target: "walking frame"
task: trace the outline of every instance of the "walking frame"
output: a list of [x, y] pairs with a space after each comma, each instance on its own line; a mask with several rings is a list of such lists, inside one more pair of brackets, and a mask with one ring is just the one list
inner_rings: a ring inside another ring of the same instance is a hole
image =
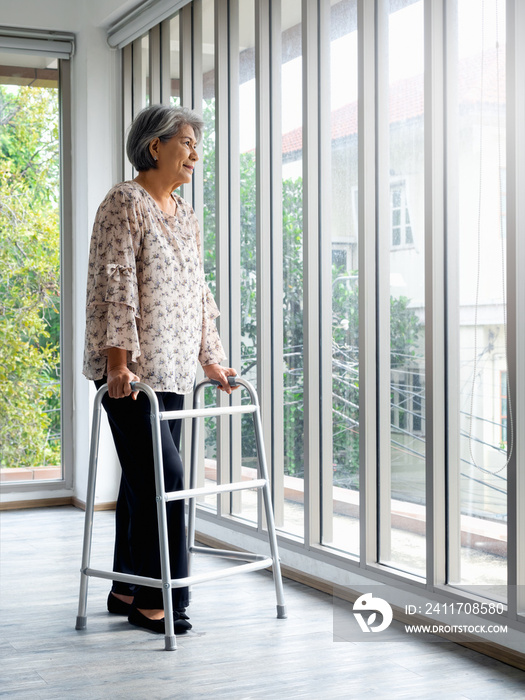
[[[156, 495], [160, 550], [161, 579], [157, 579], [91, 568], [90, 563], [102, 400], [108, 388], [106, 383], [99, 389], [95, 397], [91, 439], [78, 612], [76, 623], [76, 630], [85, 630], [87, 625], [87, 604], [88, 580], [90, 576], [156, 588], [162, 588], [165, 617], [165, 649], [171, 651], [177, 648], [174, 625], [171, 589], [188, 586], [241, 573], [272, 567], [277, 603], [277, 618], [286, 619], [286, 612], [265, 452], [259, 403], [256, 391], [248, 381], [238, 377], [229, 377], [230, 386], [242, 386], [248, 391], [251, 401], [249, 405], [200, 408], [200, 394], [207, 385], [218, 385], [217, 381], [206, 379], [195, 386], [192, 409], [176, 411], [160, 411], [155, 392], [146, 384], [139, 382], [132, 383], [132, 390], [145, 392], [149, 399], [151, 408], [150, 417], [152, 430]], [[201, 496], [245, 490], [254, 488], [262, 490], [271, 556], [267, 556], [253, 553], [215, 549], [195, 545], [196, 499]], [[257, 449], [258, 478], [253, 480], [219, 484], [197, 488], [198, 427], [200, 418], [239, 414], [252, 413]], [[220, 570], [192, 575], [190, 569], [186, 578], [170, 579], [170, 573], [166, 505], [170, 501], [187, 499], [189, 503], [187, 538], [188, 566], [191, 560], [190, 554], [204, 553], [246, 562]], [[192, 418], [190, 489], [171, 492], [165, 491], [161, 444], [160, 421]]]

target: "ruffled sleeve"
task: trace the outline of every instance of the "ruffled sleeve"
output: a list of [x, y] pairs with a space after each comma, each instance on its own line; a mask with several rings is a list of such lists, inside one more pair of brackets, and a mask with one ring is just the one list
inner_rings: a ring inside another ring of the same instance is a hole
[[133, 196], [123, 189], [114, 188], [108, 195], [98, 210], [92, 233], [88, 273], [84, 373], [90, 378], [100, 378], [105, 371], [107, 351], [111, 346], [128, 350], [128, 363], [134, 363], [141, 353], [138, 324], [140, 317], [140, 308], [137, 276], [136, 261], [141, 245], [141, 227], [138, 222]]
[[203, 293], [203, 313], [202, 336], [201, 346], [199, 356], [199, 361], [202, 366], [221, 362], [227, 358], [216, 326], [215, 320], [220, 314], [219, 310], [211, 292], [205, 283]]

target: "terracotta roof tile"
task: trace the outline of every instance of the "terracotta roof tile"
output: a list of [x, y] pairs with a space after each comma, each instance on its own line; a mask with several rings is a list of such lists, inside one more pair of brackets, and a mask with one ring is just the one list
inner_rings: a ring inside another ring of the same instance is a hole
[[[419, 117], [424, 113], [424, 92], [423, 75], [421, 74], [400, 81], [391, 87], [389, 102], [389, 123], [393, 124]], [[496, 49], [485, 52], [484, 65], [483, 90], [485, 104], [505, 103], [505, 73], [504, 50], [500, 50], [498, 58]], [[481, 77], [480, 56], [476, 55], [463, 60], [459, 68], [457, 90], [463, 104], [467, 103], [474, 104], [479, 102], [481, 93]], [[331, 139], [335, 140], [357, 134], [357, 102], [352, 102], [331, 112]], [[282, 153], [289, 154], [302, 149], [302, 128], [300, 127], [283, 135], [282, 142]], [[499, 96], [497, 80], [499, 72]]]

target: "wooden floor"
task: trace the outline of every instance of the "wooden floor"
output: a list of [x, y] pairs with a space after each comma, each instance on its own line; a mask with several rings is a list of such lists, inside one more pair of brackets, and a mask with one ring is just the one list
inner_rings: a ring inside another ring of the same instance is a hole
[[[118, 698], [129, 700], [191, 699], [198, 698], [240, 700], [255, 698], [361, 699], [474, 700], [525, 698], [525, 673], [451, 643], [406, 642], [354, 643], [334, 641], [332, 598], [292, 581], [285, 581], [288, 620], [276, 619], [273, 580], [268, 572], [256, 572], [195, 586], [191, 609], [192, 632], [178, 637], [178, 651], [163, 651], [163, 637], [130, 626], [126, 619], [107, 614], [105, 606], [109, 582], [90, 578], [87, 631], [74, 630], [77, 607], [83, 513], [71, 507], [0, 512], [0, 695], [13, 699], [103, 700]], [[107, 568], [111, 559], [113, 513], [96, 513], [93, 567]], [[224, 564], [207, 557], [200, 557], [195, 570]]]

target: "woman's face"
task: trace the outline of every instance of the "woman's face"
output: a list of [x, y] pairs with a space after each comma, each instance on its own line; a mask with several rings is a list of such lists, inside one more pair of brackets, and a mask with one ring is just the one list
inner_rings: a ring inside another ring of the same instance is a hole
[[192, 127], [188, 125], [184, 125], [176, 135], [166, 142], [161, 142], [158, 138], [151, 144], [153, 155], [157, 157], [157, 170], [172, 184], [174, 189], [183, 184], [191, 182], [195, 164], [198, 159], [198, 155], [195, 149], [196, 143], [194, 131]]

